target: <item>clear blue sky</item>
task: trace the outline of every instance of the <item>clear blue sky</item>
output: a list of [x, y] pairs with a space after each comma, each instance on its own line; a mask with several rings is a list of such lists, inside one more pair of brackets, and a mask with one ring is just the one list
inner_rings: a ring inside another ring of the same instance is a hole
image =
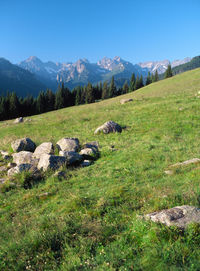
[[0, 56], [5, 58], [15, 63], [34, 55], [45, 61], [73, 62], [81, 58], [87, 58], [90, 62], [95, 62], [105, 56], [112, 58], [117, 55], [133, 63], [155, 60], [171, 59], [169, 60], [180, 59], [190, 55], [192, 57], [200, 54], [200, 0], [86, 0], [0, 0]]

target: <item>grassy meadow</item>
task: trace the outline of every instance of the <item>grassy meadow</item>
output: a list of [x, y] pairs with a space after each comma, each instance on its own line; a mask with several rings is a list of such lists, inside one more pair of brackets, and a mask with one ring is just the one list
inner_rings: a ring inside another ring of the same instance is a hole
[[[0, 122], [0, 149], [11, 151], [10, 143], [16, 138], [29, 137], [38, 145], [43, 142], [48, 141], [55, 143], [63, 137], [78, 137], [81, 144], [91, 141], [98, 141], [100, 145], [100, 158], [87, 168], [65, 169], [67, 178], [59, 179], [47, 173], [42, 181], [34, 184], [29, 189], [25, 189], [23, 185], [26, 174], [22, 174], [16, 177], [15, 185], [9, 182], [0, 186], [0, 270], [30, 270], [39, 271], [48, 270], [69, 271], [82, 270], [121, 270], [200, 270], [200, 225], [191, 225], [184, 233], [175, 227], [170, 228], [151, 222], [142, 220], [139, 216], [151, 212], [180, 205], [192, 205], [200, 207], [200, 164], [192, 165], [176, 169], [172, 175], [166, 175], [164, 172], [170, 165], [196, 157], [200, 159], [200, 97], [200, 69], [196, 69], [150, 85], [132, 93], [93, 104], [77, 106], [30, 117], [31, 120], [17, 125], [10, 121]], [[94, 130], [108, 120], [112, 120], [124, 127], [122, 134], [94, 135]], [[123, 98], [134, 98], [133, 102], [122, 105], [118, 102]], [[47, 192], [48, 196], [40, 197], [40, 195]], [[1, 158], [0, 166], [4, 164]], [[4, 174], [0, 173], [0, 179]]]

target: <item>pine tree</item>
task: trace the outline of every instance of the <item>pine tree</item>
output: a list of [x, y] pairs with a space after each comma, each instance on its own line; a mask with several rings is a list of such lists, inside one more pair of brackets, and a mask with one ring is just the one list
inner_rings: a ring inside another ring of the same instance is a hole
[[81, 104], [81, 87], [79, 86], [74, 90], [76, 90], [75, 101], [75, 105], [77, 105]]
[[86, 93], [86, 103], [91, 103], [95, 101], [94, 93], [94, 89], [91, 83], [89, 81], [87, 86]]
[[142, 88], [144, 86], [143, 81], [143, 76], [141, 74], [139, 81], [139, 85], [140, 87], [138, 88]]
[[46, 110], [47, 112], [50, 111], [54, 110], [55, 104], [55, 94], [49, 89], [48, 88], [45, 95], [46, 97]]
[[135, 78], [135, 74], [133, 73], [131, 77], [130, 85], [129, 90], [129, 92], [131, 92], [135, 90], [135, 83], [136, 79]]
[[139, 75], [137, 75], [135, 85], [135, 90], [136, 90], [140, 88], [140, 82]]
[[152, 83], [151, 78], [150, 72], [148, 72], [148, 75], [146, 81], [146, 85], [148, 85]]
[[114, 96], [116, 92], [116, 87], [114, 81], [114, 76], [112, 76], [111, 82], [109, 88], [108, 94], [108, 98], [110, 98], [114, 97]]
[[41, 91], [38, 96], [37, 99], [37, 103], [36, 108], [37, 106], [37, 112], [40, 114], [46, 112], [46, 102], [45, 95], [44, 91]]
[[102, 95], [102, 82], [100, 80], [99, 89], [99, 98], [97, 99], [101, 99]]
[[154, 81], [152, 82], [157, 82], [159, 79], [158, 73], [157, 68], [154, 76]]
[[59, 85], [55, 95], [55, 109], [65, 108], [64, 107], [64, 85], [62, 82], [62, 87], [59, 86], [61, 85]]
[[129, 92], [129, 86], [127, 81], [125, 81], [125, 82], [122, 89], [123, 94], [125, 94]]
[[102, 93], [102, 99], [107, 99], [108, 97], [108, 85], [106, 80], [103, 84]]
[[168, 78], [173, 76], [172, 69], [171, 70], [171, 65], [168, 65], [167, 69], [165, 73], [165, 78]]
[[10, 116], [8, 117], [13, 118], [18, 117], [20, 112], [19, 111], [19, 101], [17, 96], [15, 92], [12, 92], [9, 97], [9, 108]]

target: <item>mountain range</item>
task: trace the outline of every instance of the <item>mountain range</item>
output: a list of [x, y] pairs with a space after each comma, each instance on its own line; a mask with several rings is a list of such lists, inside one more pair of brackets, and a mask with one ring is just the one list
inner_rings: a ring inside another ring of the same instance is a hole
[[44, 90], [50, 87], [53, 91], [57, 90], [58, 84], [63, 83], [71, 89], [78, 85], [86, 85], [89, 81], [93, 84], [106, 80], [109, 82], [114, 75], [116, 86], [122, 86], [125, 81], [130, 79], [133, 72], [136, 76], [141, 74], [146, 79], [148, 72], [153, 73], [157, 70], [160, 75], [168, 68], [166, 67], [170, 64], [174, 67], [190, 62], [191, 58], [187, 57], [182, 60], [176, 60], [172, 62], [168, 60], [144, 62], [143, 63], [133, 64], [117, 56], [112, 59], [107, 57], [105, 57], [96, 63], [92, 63], [85, 59], [80, 59], [74, 63], [69, 62], [63, 63], [55, 63], [51, 61], [44, 62], [35, 56], [32, 56], [27, 59], [15, 65], [11, 63], [6, 59], [0, 58], [0, 94], [13, 90], [20, 96], [25, 96], [29, 93], [36, 97], [40, 90]]

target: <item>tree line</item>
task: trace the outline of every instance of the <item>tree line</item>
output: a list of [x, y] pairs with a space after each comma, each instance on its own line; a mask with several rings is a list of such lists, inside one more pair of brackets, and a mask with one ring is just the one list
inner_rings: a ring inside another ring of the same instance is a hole
[[[59, 85], [55, 94], [49, 89], [40, 92], [36, 99], [32, 97], [34, 96], [29, 96], [22, 98], [17, 97], [16, 92], [8, 93], [4, 96], [0, 96], [0, 121], [5, 120], [12, 119], [16, 118], [20, 116], [29, 116], [43, 113], [71, 106], [83, 104], [87, 104], [95, 102], [103, 99], [107, 99], [134, 91], [143, 87], [144, 83], [143, 76], [138, 76], [138, 74], [136, 78], [134, 72], [131, 77], [130, 82], [126, 81], [122, 87], [117, 88], [114, 79], [114, 75], [112, 78], [110, 84], [106, 81], [104, 83], [100, 82], [99, 84], [93, 85], [89, 82], [86, 86], [77, 86], [71, 91], [66, 87], [65, 87], [63, 82], [61, 86]], [[148, 74], [145, 85], [148, 85], [159, 80], [157, 69], [154, 75], [149, 72]], [[172, 76], [172, 72], [171, 74], [169, 66], [166, 72], [166, 78]]]

